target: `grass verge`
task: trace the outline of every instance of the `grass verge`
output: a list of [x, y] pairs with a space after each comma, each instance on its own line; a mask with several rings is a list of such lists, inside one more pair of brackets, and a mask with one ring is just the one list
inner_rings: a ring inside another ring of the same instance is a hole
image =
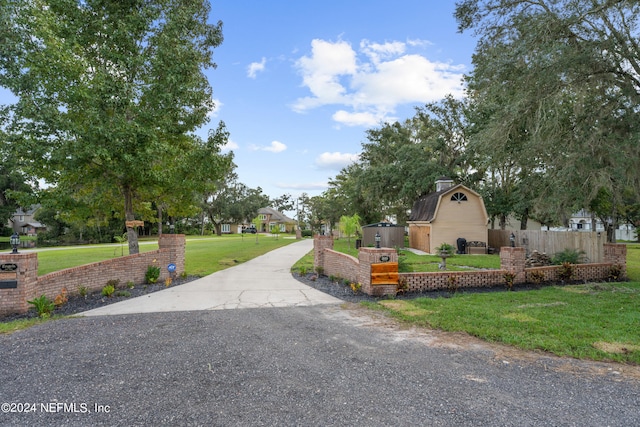
[[[362, 303], [371, 309], [382, 310], [404, 323], [447, 331], [464, 332], [488, 341], [503, 343], [527, 350], [539, 350], [576, 358], [640, 364], [640, 244], [627, 244], [627, 271], [630, 282], [616, 283], [597, 283], [578, 285], [545, 287], [539, 290], [516, 292], [495, 292], [479, 294], [455, 294], [449, 298], [419, 298], [411, 300], [387, 300]], [[499, 257], [492, 255], [457, 255], [447, 259], [447, 270], [476, 268], [499, 268]], [[401, 250], [405, 271], [436, 271], [440, 257], [416, 254]], [[294, 266], [294, 271], [313, 270], [313, 254], [309, 253]], [[342, 239], [334, 241], [334, 249], [356, 256], [355, 248], [346, 247], [347, 241]]]
[[536, 291], [516, 292], [497, 292], [481, 294], [457, 294], [450, 298], [419, 298], [412, 300], [392, 300], [369, 304], [370, 307], [383, 309], [393, 317], [410, 324], [448, 331], [461, 331], [485, 340], [512, 345], [522, 349], [547, 351], [560, 356], [640, 364], [640, 291], [640, 282], [627, 282], [546, 287]]
[[36, 318], [16, 320], [8, 322], [0, 322], [0, 334], [7, 334], [11, 333], [34, 326], [38, 324], [43, 323], [52, 319], [56, 319], [58, 317], [54, 316], [49, 318]]

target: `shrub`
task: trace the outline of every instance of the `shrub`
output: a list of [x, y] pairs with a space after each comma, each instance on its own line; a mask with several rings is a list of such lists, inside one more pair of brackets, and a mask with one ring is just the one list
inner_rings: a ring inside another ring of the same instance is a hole
[[107, 285], [102, 288], [101, 294], [106, 297], [110, 297], [114, 294], [115, 290], [115, 287], [112, 285]]
[[67, 292], [67, 288], [63, 288], [60, 293], [54, 299], [54, 305], [57, 306], [61, 306], [68, 302]]
[[117, 289], [119, 287], [120, 281], [119, 279], [111, 279], [107, 281], [107, 285], [111, 286], [115, 289]]
[[50, 316], [51, 312], [56, 308], [54, 302], [44, 295], [41, 296], [30, 301], [27, 301], [28, 303], [33, 305], [39, 317], [45, 318]]
[[448, 291], [453, 294], [453, 293], [457, 292], [459, 286], [458, 281], [458, 277], [456, 276], [448, 276], [447, 281], [447, 283]]
[[404, 294], [408, 289], [408, 285], [407, 281], [405, 277], [399, 277], [398, 282], [397, 289], [397, 293], [399, 293]]
[[126, 285], [127, 289], [131, 289], [135, 288], [135, 283], [132, 281], [128, 281]]
[[544, 279], [544, 275], [541, 271], [535, 270], [529, 273], [529, 280], [533, 283], [537, 285], [539, 285]]
[[313, 231], [311, 230], [301, 230], [301, 237], [312, 237], [313, 235]]
[[575, 266], [569, 262], [563, 262], [560, 267], [558, 271], [558, 277], [561, 281], [566, 282], [570, 281], [574, 276], [575, 270]]
[[145, 274], [145, 279], [146, 283], [152, 284], [156, 283], [160, 275], [160, 267], [152, 265], [149, 265]]
[[88, 291], [89, 291], [87, 286], [86, 286], [83, 285], [78, 288], [79, 295], [84, 298], [88, 295]]
[[555, 265], [562, 265], [563, 263], [578, 264], [584, 263], [586, 260], [586, 256], [585, 252], [581, 250], [571, 249], [566, 249], [562, 251], [555, 254], [552, 259], [552, 263]]
[[113, 294], [117, 297], [127, 297], [127, 298], [131, 296], [131, 293], [128, 291], [125, 290], [121, 290]]
[[363, 286], [359, 283], [351, 282], [349, 285], [353, 292], [356, 294], [361, 290], [361, 286]]
[[443, 243], [435, 249], [438, 251], [437, 255], [445, 254], [445, 255], [449, 256], [453, 256], [455, 253], [456, 248], [452, 245], [447, 243]]
[[503, 276], [507, 290], [511, 291], [513, 289], [514, 281], [516, 274], [512, 272], [505, 272]]
[[616, 265], [612, 265], [609, 269], [608, 278], [609, 281], [619, 281], [622, 279], [623, 275], [623, 270], [621, 265], [617, 264], [614, 264]]

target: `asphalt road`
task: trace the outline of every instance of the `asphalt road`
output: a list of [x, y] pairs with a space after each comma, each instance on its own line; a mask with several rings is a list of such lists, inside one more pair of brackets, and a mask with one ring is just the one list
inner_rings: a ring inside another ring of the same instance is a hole
[[481, 343], [467, 337], [402, 328], [374, 312], [334, 304], [296, 307], [131, 314], [66, 319], [47, 323], [9, 335], [0, 335], [0, 426], [162, 426], [254, 426], [270, 425], [321, 426], [341, 425], [378, 426], [640, 426], [640, 376], [637, 368], [613, 364], [591, 363], [513, 351], [508, 348]]

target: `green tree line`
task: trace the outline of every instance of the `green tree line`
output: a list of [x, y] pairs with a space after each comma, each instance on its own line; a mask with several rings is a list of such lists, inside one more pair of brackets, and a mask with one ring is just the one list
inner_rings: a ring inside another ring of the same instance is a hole
[[437, 178], [445, 175], [482, 193], [493, 226], [505, 228], [508, 216], [517, 218], [524, 229], [531, 218], [547, 225], [566, 225], [570, 214], [586, 208], [605, 224], [609, 241], [615, 240], [614, 230], [620, 221], [637, 224], [640, 219], [640, 173], [637, 162], [640, 157], [640, 21], [640, 6], [636, 1], [546, 0], [465, 0], [457, 3], [455, 14], [461, 32], [472, 32], [477, 38], [472, 71], [465, 76], [466, 96], [462, 99], [446, 98], [416, 109], [415, 115], [403, 122], [385, 123], [367, 132], [358, 161], [343, 169], [330, 183], [330, 188], [319, 196], [305, 200], [314, 213], [308, 217], [336, 224], [342, 215], [358, 214], [366, 224], [375, 222], [392, 215], [401, 224], [405, 222], [412, 204], [421, 194], [432, 192]]

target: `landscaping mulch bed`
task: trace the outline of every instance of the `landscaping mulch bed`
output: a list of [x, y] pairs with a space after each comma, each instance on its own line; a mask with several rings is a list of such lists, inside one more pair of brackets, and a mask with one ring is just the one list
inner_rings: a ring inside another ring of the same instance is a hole
[[[128, 292], [130, 296], [117, 296], [117, 292], [112, 297], [104, 297], [99, 290], [84, 297], [78, 295], [70, 296], [65, 304], [56, 308], [52, 314], [66, 316], [73, 315], [104, 306], [162, 290], [168, 288], [162, 283], [137, 285], [133, 288], [129, 289], [125, 287], [117, 290]], [[359, 292], [354, 292], [350, 286], [341, 281], [335, 281], [326, 276], [312, 274], [300, 275], [294, 272], [293, 277], [297, 280], [315, 289], [345, 301], [355, 303], [366, 301], [373, 302], [391, 298], [387, 296], [375, 297]], [[445, 291], [432, 291], [428, 292], [417, 292], [398, 294], [393, 299], [412, 299], [420, 297], [441, 298], [451, 297], [452, 293]], [[0, 322], [38, 317], [35, 309], [31, 309], [26, 313], [0, 316]], [[494, 287], [492, 288], [474, 288], [460, 289], [456, 293], [472, 293], [506, 291], [504, 287]], [[184, 278], [178, 278], [173, 281], [171, 287], [179, 286], [199, 278], [198, 276], [188, 276]], [[515, 285], [513, 291], [539, 289], [539, 286]]]
[[[66, 303], [57, 307], [52, 314], [66, 316], [73, 315], [104, 306], [162, 290], [167, 289], [164, 283], [158, 283], [154, 284], [137, 284], [133, 288], [121, 287], [117, 289], [115, 294], [110, 297], [104, 297], [100, 290], [89, 294], [84, 297], [77, 295], [69, 296]], [[16, 314], [0, 316], [0, 322], [5, 322], [13, 320], [34, 318], [38, 317], [35, 309], [31, 308], [28, 312], [20, 314]], [[198, 276], [187, 276], [187, 277], [174, 279], [170, 287], [174, 287], [198, 279]], [[116, 296], [120, 291], [128, 293], [128, 296]]]
[[[327, 276], [319, 276], [313, 273], [304, 275], [294, 274], [294, 278], [303, 283], [318, 290], [348, 302], [374, 301], [378, 301], [391, 298], [396, 299], [413, 299], [422, 297], [435, 298], [449, 298], [454, 294], [446, 290], [419, 292], [412, 292], [400, 293], [393, 297], [386, 296], [376, 297], [365, 294], [361, 292], [354, 293], [350, 286], [341, 281], [333, 281]], [[456, 294], [482, 293], [495, 292], [502, 292], [506, 291], [506, 286], [496, 286], [489, 288], [461, 288], [456, 291]], [[512, 291], [525, 291], [539, 289], [544, 285], [517, 284], [513, 286]]]

